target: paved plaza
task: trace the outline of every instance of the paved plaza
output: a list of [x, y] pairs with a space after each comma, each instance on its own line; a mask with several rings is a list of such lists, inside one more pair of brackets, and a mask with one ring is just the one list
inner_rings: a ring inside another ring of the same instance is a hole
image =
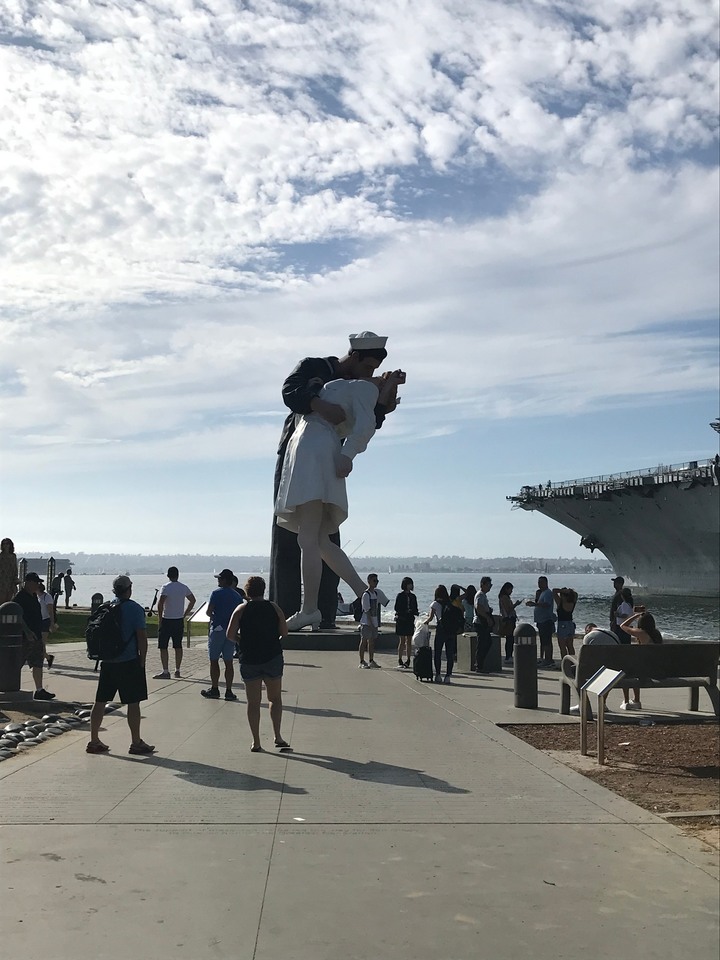
[[[604, 789], [499, 728], [498, 722], [578, 722], [557, 716], [557, 677], [542, 679], [538, 712], [513, 708], [512, 675], [459, 677], [451, 686], [422, 684], [394, 669], [395, 656], [380, 654], [381, 671], [358, 670], [352, 652], [291, 650], [286, 653], [284, 734], [294, 747], [292, 755], [274, 751], [267, 708], [261, 716], [265, 753], [251, 754], [242, 686], [239, 702], [207, 701], [199, 695], [208, 678], [204, 647], [200, 643], [185, 653], [184, 680], [150, 681], [151, 697], [144, 705], [142, 735], [158, 749], [149, 759], [128, 756], [129, 735], [123, 712], [107, 716], [103, 739], [112, 746], [109, 756], [86, 755], [87, 732], [70, 732], [0, 764], [3, 871], [1, 958], [41, 957], [45, 960], [395, 960], [574, 960], [578, 957], [644, 960], [718, 960], [718, 857], [662, 819]], [[62, 698], [89, 703], [95, 694], [92, 667], [81, 650], [56, 647], [57, 664], [47, 685]], [[157, 673], [157, 650], [150, 649], [148, 674]]]

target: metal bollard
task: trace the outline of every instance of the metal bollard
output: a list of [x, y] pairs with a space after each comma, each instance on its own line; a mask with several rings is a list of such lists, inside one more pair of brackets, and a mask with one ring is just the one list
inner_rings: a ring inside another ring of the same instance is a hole
[[537, 644], [537, 637], [535, 628], [529, 623], [519, 623], [514, 630], [514, 707], [529, 709], [536, 709], [538, 704]]
[[17, 603], [7, 602], [0, 605], [0, 690], [7, 692], [18, 692], [21, 688], [21, 671], [24, 659], [23, 652], [23, 644], [22, 609]]

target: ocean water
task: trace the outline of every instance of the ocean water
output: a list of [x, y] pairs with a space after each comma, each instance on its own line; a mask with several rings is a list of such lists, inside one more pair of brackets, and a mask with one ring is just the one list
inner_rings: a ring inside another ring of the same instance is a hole
[[[651, 596], [638, 591], [633, 595], [636, 602], [645, 604], [655, 617], [660, 630], [666, 637], [690, 640], [720, 640], [720, 613], [714, 599]], [[610, 601], [613, 593], [610, 575], [558, 575], [549, 577], [551, 587], [571, 587], [578, 592], [579, 598], [574, 616], [580, 632], [587, 622], [594, 622], [600, 626], [608, 626]], [[443, 583], [449, 588], [452, 583], [479, 585], [480, 577], [466, 572], [430, 573], [411, 573], [421, 612], [428, 609], [437, 585]], [[513, 599], [534, 599], [537, 582], [537, 574], [515, 574], [491, 572], [493, 586], [489, 594], [490, 604], [498, 612], [497, 594], [503, 583], [508, 580], [514, 584]], [[102, 593], [106, 600], [112, 596], [111, 586], [114, 575], [87, 575], [75, 574], [77, 590], [72, 596], [72, 604], [89, 607], [93, 593]], [[151, 605], [155, 592], [166, 580], [165, 574], [132, 576], [133, 584], [133, 598], [147, 608]], [[181, 574], [180, 579], [188, 585], [199, 602], [206, 600], [216, 585], [212, 572]], [[391, 600], [383, 614], [383, 621], [392, 622], [394, 601], [405, 573], [386, 573], [376, 570], [380, 578], [379, 586]], [[517, 608], [519, 620], [532, 620], [532, 609], [523, 604]], [[260, 571], [235, 571], [242, 586], [249, 575]], [[340, 589], [346, 602], [352, 599], [349, 589], [341, 582]], [[363, 578], [367, 572], [360, 563], [357, 569]], [[64, 606], [64, 597], [60, 597], [60, 606]]]

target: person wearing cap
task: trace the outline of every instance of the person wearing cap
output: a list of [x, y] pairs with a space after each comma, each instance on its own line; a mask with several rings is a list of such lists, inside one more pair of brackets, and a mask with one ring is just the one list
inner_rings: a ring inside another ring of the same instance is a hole
[[195, 598], [188, 586], [179, 581], [178, 567], [172, 566], [167, 570], [168, 582], [161, 587], [158, 603], [158, 646], [160, 653], [162, 671], [153, 679], [170, 679], [168, 649], [170, 641], [172, 641], [175, 657], [175, 678], [180, 678], [180, 671], [183, 655], [182, 643], [186, 618], [195, 604]]
[[[341, 424], [346, 416], [342, 406], [319, 396], [324, 384], [337, 379], [354, 379], [370, 377], [387, 357], [386, 339], [368, 331], [351, 335], [348, 353], [342, 357], [309, 357], [302, 360], [285, 380], [282, 389], [283, 401], [290, 411], [285, 421], [279, 444], [274, 481], [274, 499], [277, 498], [286, 450], [297, 425], [300, 416], [314, 413], [334, 426]], [[279, 605], [287, 617], [301, 609], [301, 596], [300, 550], [295, 532], [278, 524], [275, 518], [272, 531], [269, 585], [269, 599]], [[337, 608], [337, 593], [339, 577], [324, 564], [317, 604], [321, 613], [321, 626], [327, 628], [334, 626]], [[375, 407], [375, 428], [380, 429], [387, 414], [395, 408], [396, 401], [385, 404], [378, 401]], [[340, 545], [339, 533], [330, 536], [333, 543]]]
[[210, 667], [210, 688], [200, 691], [202, 696], [208, 699], [219, 699], [220, 659], [224, 660], [225, 674], [225, 701], [235, 701], [239, 698], [232, 691], [234, 676], [234, 663], [235, 645], [227, 638], [227, 631], [232, 614], [242, 601], [233, 586], [234, 575], [232, 570], [225, 568], [217, 575], [218, 587], [211, 594], [205, 611], [209, 619], [208, 652]]
[[612, 632], [616, 631], [616, 621], [617, 609], [623, 603], [622, 590], [626, 580], [621, 576], [613, 576], [612, 581], [615, 592], [611, 600], [610, 613], [610, 621], [609, 625]]
[[333, 380], [323, 386], [318, 398], [342, 406], [346, 418], [336, 427], [314, 412], [301, 418], [287, 446], [275, 504], [277, 523], [297, 533], [301, 556], [303, 598], [301, 609], [288, 619], [288, 629], [293, 630], [319, 626], [322, 618], [319, 601], [323, 562], [349, 585], [359, 601], [367, 587], [357, 573], [351, 561], [332, 536], [348, 516], [346, 478], [352, 470], [354, 457], [365, 450], [376, 429], [375, 407], [379, 402], [389, 405], [403, 376], [397, 372], [385, 378]]
[[23, 661], [31, 668], [35, 690], [33, 699], [43, 701], [55, 699], [55, 694], [45, 690], [43, 684], [44, 648], [42, 638], [42, 610], [37, 596], [40, 591], [41, 580], [37, 573], [30, 572], [25, 575], [22, 587], [13, 598], [13, 602], [17, 604], [22, 608], [23, 630]]
[[152, 754], [156, 747], [147, 743], [140, 736], [141, 718], [140, 703], [148, 699], [145, 666], [148, 646], [144, 608], [131, 599], [133, 583], [127, 575], [120, 575], [114, 579], [112, 587], [115, 598], [114, 604], [120, 604], [120, 624], [124, 647], [119, 655], [111, 659], [102, 659], [96, 695], [90, 718], [90, 738], [85, 751], [90, 754], [102, 754], [109, 751], [109, 746], [100, 740], [99, 734], [107, 703], [113, 700], [117, 693], [127, 709], [127, 722], [132, 736], [128, 754], [141, 756]]

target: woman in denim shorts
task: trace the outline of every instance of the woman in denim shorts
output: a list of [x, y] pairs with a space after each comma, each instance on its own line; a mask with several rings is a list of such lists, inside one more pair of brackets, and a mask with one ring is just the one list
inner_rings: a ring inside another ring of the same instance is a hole
[[248, 578], [245, 589], [248, 600], [234, 611], [228, 626], [227, 636], [230, 641], [237, 643], [240, 671], [245, 687], [247, 699], [247, 715], [252, 737], [251, 752], [259, 752], [263, 749], [260, 742], [260, 710], [263, 682], [266, 688], [274, 734], [274, 746], [282, 751], [290, 751], [290, 746], [281, 736], [283, 659], [282, 638], [287, 637], [288, 629], [284, 614], [278, 605], [264, 599], [266, 583], [259, 575]]

